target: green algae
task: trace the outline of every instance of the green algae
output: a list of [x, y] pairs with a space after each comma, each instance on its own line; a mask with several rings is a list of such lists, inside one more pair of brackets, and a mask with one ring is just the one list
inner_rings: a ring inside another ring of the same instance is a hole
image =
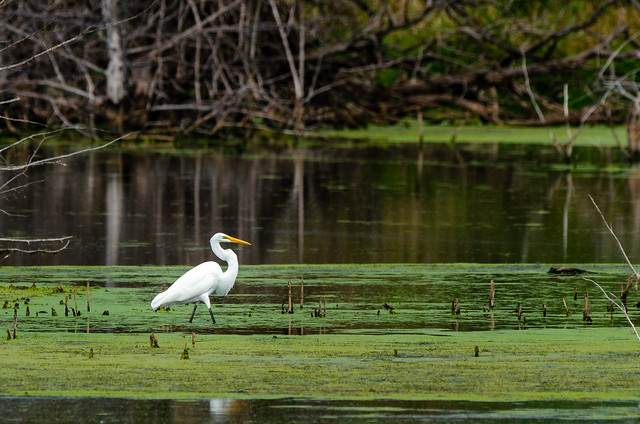
[[[426, 143], [458, 143], [472, 143], [481, 144], [486, 143], [519, 144], [553, 145], [550, 134], [554, 135], [559, 143], [568, 143], [568, 137], [565, 126], [545, 127], [522, 127], [486, 125], [452, 126], [448, 125], [424, 126], [422, 140]], [[332, 139], [366, 140], [373, 142], [404, 143], [417, 143], [420, 139], [420, 129], [415, 119], [408, 119], [398, 124], [390, 126], [370, 126], [364, 129], [330, 130], [324, 131], [319, 134]], [[584, 126], [575, 140], [575, 145], [580, 146], [611, 147], [618, 147], [618, 139], [626, 144], [626, 129], [620, 126], [615, 127], [615, 137], [610, 127], [601, 125]]]
[[[590, 291], [590, 308], [594, 326], [627, 326], [626, 320], [620, 311], [608, 312], [608, 303], [593, 284], [578, 276], [559, 276], [548, 274], [549, 265], [491, 265], [471, 264], [417, 265], [378, 264], [374, 265], [261, 266], [242, 267], [237, 283], [227, 297], [210, 297], [218, 323], [213, 330], [205, 307], [199, 307], [192, 325], [187, 322], [193, 307], [187, 305], [154, 312], [149, 305], [152, 298], [185, 271], [187, 267], [52, 267], [0, 268], [0, 305], [7, 303], [7, 309], [0, 308], [0, 323], [12, 324], [14, 303], [19, 305], [19, 331], [24, 332], [59, 331], [120, 332], [184, 332], [228, 334], [384, 334], [390, 331], [409, 333], [429, 329], [481, 330], [539, 328], [583, 328], [582, 313], [584, 292]], [[622, 283], [626, 283], [628, 272], [622, 265], [581, 266], [589, 271], [588, 276], [608, 290], [617, 291]], [[632, 291], [628, 297], [629, 312], [633, 320], [640, 318], [637, 292]], [[287, 301], [289, 279], [292, 283], [294, 314], [282, 314], [282, 307]], [[488, 301], [490, 280], [496, 285], [495, 307], [490, 311]], [[64, 302], [83, 314], [79, 316], [64, 315]], [[305, 282], [304, 309], [299, 307], [300, 284], [303, 277]], [[461, 315], [451, 315], [451, 305], [454, 298], [459, 300]], [[91, 312], [86, 309], [86, 282], [91, 286]], [[29, 287], [35, 284], [37, 291], [25, 295], [24, 290], [10, 289], [19, 286]], [[21, 299], [28, 297], [31, 314], [27, 317]], [[519, 320], [515, 311], [518, 305], [523, 309]], [[571, 315], [564, 309], [563, 298], [567, 302]], [[316, 312], [326, 308], [325, 317]], [[53, 307], [59, 316], [50, 316]], [[542, 304], [547, 305], [544, 317]]]
[[[181, 360], [180, 355], [184, 348], [184, 334], [157, 334], [160, 348], [150, 349], [147, 334], [84, 334], [78, 333], [34, 334], [2, 343], [4, 371], [1, 395], [115, 396], [188, 399], [217, 397], [262, 398], [294, 396], [320, 398], [453, 399], [473, 401], [499, 401], [563, 399], [574, 400], [582, 399], [621, 400], [637, 398], [640, 394], [637, 384], [640, 372], [637, 366], [640, 348], [627, 329], [588, 328], [580, 330], [547, 329], [543, 330], [476, 332], [431, 331], [421, 334], [285, 336], [249, 335], [197, 335], [195, 346], [189, 346], [189, 361]], [[480, 357], [473, 357], [475, 345], [480, 346]], [[95, 356], [89, 359], [90, 348]]]
[[[219, 325], [212, 326], [203, 307], [199, 308], [193, 324], [187, 322], [192, 307], [187, 305], [153, 313], [148, 304], [155, 294], [185, 271], [186, 267], [40, 267], [0, 268], [0, 300], [18, 298], [22, 290], [29, 290], [30, 317], [18, 310], [18, 339], [0, 341], [3, 357], [3, 381], [0, 396], [95, 396], [180, 399], [237, 398], [251, 399], [301, 397], [316, 399], [438, 399], [487, 402], [562, 399], [630, 400], [638, 397], [640, 346], [621, 313], [608, 314], [607, 303], [592, 285], [579, 276], [548, 275], [548, 264], [491, 265], [473, 264], [415, 265], [379, 264], [375, 265], [276, 266], [242, 267], [237, 283], [228, 297], [211, 297]], [[580, 266], [608, 290], [616, 290], [627, 277], [627, 268], [615, 265]], [[65, 316], [60, 302], [74, 290], [81, 316]], [[294, 314], [280, 313], [289, 278], [294, 286]], [[592, 326], [582, 325], [582, 295], [589, 290]], [[13, 327], [13, 307], [0, 310], [0, 324]], [[488, 311], [489, 280], [496, 284], [496, 307]], [[298, 307], [298, 285], [301, 278], [305, 281], [305, 308]], [[323, 299], [327, 305], [326, 318], [315, 318], [313, 313]], [[455, 297], [461, 301], [461, 316], [451, 315], [451, 301]], [[520, 302], [528, 321], [518, 320], [513, 308]], [[86, 310], [86, 281], [91, 285], [91, 311]], [[150, 348], [149, 337], [152, 331], [158, 339], [158, 348]], [[572, 312], [568, 317], [560, 301], [565, 298]], [[59, 316], [35, 313], [56, 308]], [[630, 305], [638, 301], [634, 290], [627, 299]], [[542, 317], [540, 304], [547, 302], [547, 317]], [[628, 311], [636, 322], [639, 311], [632, 307]], [[187, 347], [189, 360], [180, 359]], [[393, 315], [382, 306], [393, 305]], [[580, 294], [573, 300], [574, 286]]]

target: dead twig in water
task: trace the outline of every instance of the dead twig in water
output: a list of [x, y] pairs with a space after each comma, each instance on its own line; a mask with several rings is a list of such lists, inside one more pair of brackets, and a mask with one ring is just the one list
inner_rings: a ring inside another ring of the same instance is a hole
[[604, 290], [598, 283], [593, 280], [583, 277], [585, 280], [590, 282], [597, 286], [602, 292], [605, 297], [615, 306], [622, 311], [634, 332], [640, 342], [640, 336], [637, 331], [627, 312], [625, 307], [620, 303], [613, 299], [618, 299], [613, 293], [608, 294]]
[[616, 241], [620, 250], [622, 253], [627, 263], [632, 270], [635, 275], [636, 279], [636, 290], [637, 288], [637, 283], [640, 278], [640, 274], [636, 271], [634, 267], [631, 263], [623, 248], [621, 243], [606, 220], [603, 214], [599, 208], [595, 201], [590, 194], [589, 197], [600, 215], [605, 225]]
[[[597, 286], [602, 292], [605, 297], [615, 306], [622, 311], [639, 341], [640, 341], [640, 336], [637, 331], [627, 312], [625, 304], [621, 302], [619, 303], [613, 300], [618, 298], [611, 292], [609, 296], [600, 285], [593, 280], [586, 278], [583, 279], [590, 282]], [[616, 241], [627, 263], [632, 270], [636, 278], [636, 290], [637, 288], [637, 284], [640, 279], [640, 275], [635, 269], [628, 258], [621, 243], [607, 222], [603, 214], [597, 205], [594, 199], [589, 194], [589, 197], [602, 218], [605, 225]], [[627, 289], [630, 285], [631, 279], [628, 280]]]

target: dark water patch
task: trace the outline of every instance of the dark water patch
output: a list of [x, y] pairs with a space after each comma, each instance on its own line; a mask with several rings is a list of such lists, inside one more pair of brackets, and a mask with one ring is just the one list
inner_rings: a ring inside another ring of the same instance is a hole
[[142, 399], [79, 397], [0, 397], [0, 408], [3, 412], [3, 423], [41, 422], [56, 423], [81, 422], [86, 423], [128, 423], [151, 422], [157, 423], [202, 422], [256, 423], [273, 422], [344, 422], [351, 423], [376, 421], [464, 423], [473, 422], [496, 422], [507, 423], [524, 422], [539, 423], [574, 422], [636, 422], [640, 407], [636, 401], [575, 401], [563, 400], [512, 402], [486, 402], [439, 400], [395, 400], [391, 399], [359, 400], [308, 399], [300, 398], [252, 399], [217, 398], [200, 400]]
[[506, 145], [406, 145], [383, 146], [301, 147], [274, 152], [258, 148], [241, 154], [204, 150], [182, 155], [135, 150], [99, 152], [67, 159], [65, 167], [40, 167], [30, 170], [29, 178], [40, 183], [27, 186], [20, 196], [0, 198], [0, 208], [11, 214], [1, 217], [4, 237], [46, 237], [73, 235], [69, 248], [57, 255], [38, 256], [13, 254], [3, 260], [2, 265], [192, 265], [214, 258], [206, 242], [212, 234], [221, 230], [254, 243], [239, 250], [241, 264], [314, 263], [449, 263], [468, 262], [493, 263], [611, 263], [620, 259], [618, 248], [604, 228], [586, 194], [592, 194], [612, 223], [631, 257], [640, 257], [636, 220], [638, 205], [638, 173], [611, 149], [576, 148], [580, 161], [569, 167], [561, 161], [553, 147]]

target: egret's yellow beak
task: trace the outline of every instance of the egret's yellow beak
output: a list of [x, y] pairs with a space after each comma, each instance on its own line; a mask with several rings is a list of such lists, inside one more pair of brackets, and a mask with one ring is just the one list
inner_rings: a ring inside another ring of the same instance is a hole
[[251, 245], [251, 243], [229, 236], [225, 236], [224, 238], [231, 242], [238, 243], [238, 244]]

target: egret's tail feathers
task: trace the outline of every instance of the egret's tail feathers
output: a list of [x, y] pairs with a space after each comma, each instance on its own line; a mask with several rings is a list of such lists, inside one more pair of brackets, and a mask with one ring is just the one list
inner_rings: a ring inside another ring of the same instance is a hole
[[151, 305], [151, 306], [154, 311], [163, 306], [164, 295], [166, 294], [166, 290], [165, 292], [160, 293], [152, 300]]

